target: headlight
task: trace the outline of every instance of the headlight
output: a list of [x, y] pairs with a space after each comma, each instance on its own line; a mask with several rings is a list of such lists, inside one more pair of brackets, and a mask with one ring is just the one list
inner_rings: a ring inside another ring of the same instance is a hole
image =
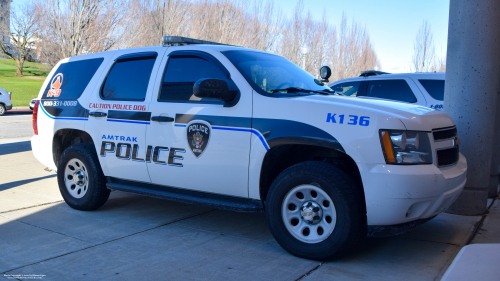
[[430, 143], [429, 137], [427, 132], [409, 131], [385, 130], [381, 130], [380, 135], [382, 146], [387, 164], [432, 164], [432, 149]]

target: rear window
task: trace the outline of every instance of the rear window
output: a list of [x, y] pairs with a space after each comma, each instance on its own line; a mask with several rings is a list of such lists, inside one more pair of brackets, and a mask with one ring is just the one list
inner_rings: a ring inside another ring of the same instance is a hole
[[97, 58], [93, 59], [90, 59], [64, 63], [60, 64], [52, 77], [43, 94], [42, 98], [65, 100], [71, 100], [78, 99], [84, 91], [88, 84], [103, 61], [103, 58]]
[[358, 82], [348, 82], [339, 84], [331, 87], [336, 93], [341, 94], [347, 96], [357, 96], [359, 87], [361, 82], [357, 81]]
[[113, 66], [108, 75], [101, 90], [101, 97], [106, 100], [138, 101], [144, 101], [145, 99], [152, 70], [156, 60], [156, 56], [152, 57], [142, 57], [117, 61]]
[[419, 80], [419, 81], [432, 98], [437, 99], [435, 100], [443, 101], [444, 97], [444, 91], [445, 81], [443, 80]]
[[391, 100], [401, 101], [411, 103], [418, 102], [414, 95], [411, 89], [405, 80], [401, 79], [396, 80], [373, 80], [368, 82], [367, 96]]

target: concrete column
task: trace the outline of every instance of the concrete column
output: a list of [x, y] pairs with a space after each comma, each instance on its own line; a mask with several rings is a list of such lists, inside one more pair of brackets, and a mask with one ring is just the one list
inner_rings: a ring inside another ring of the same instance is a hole
[[500, 141], [496, 141], [500, 139], [500, 98], [497, 99], [497, 104], [496, 109], [497, 107], [496, 121], [494, 137], [493, 145], [492, 150], [492, 156], [490, 172], [490, 178], [488, 192], [488, 198], [495, 198], [498, 194], [498, 188], [500, 177], [499, 179], [500, 171]]
[[450, 114], [457, 124], [460, 140], [460, 151], [466, 156], [468, 163], [467, 183], [463, 192], [458, 199], [446, 212], [464, 215], [481, 215], [486, 211], [494, 141], [500, 145], [500, 141], [494, 139], [495, 133], [495, 122], [497, 110], [497, 100], [500, 93], [500, 0], [451, 0], [449, 22], [446, 79], [444, 101], [444, 111]]

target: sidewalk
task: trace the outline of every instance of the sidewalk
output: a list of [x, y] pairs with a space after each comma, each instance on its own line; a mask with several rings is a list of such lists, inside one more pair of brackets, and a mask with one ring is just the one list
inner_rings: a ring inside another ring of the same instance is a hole
[[489, 213], [485, 215], [478, 225], [476, 235], [474, 235], [470, 245], [464, 247], [457, 256], [443, 278], [444, 281], [478, 280], [500, 280], [500, 273], [497, 268], [500, 268], [500, 200], [497, 196], [496, 200], [491, 200], [489, 207]]
[[[471, 239], [483, 217], [478, 215], [470, 217], [442, 214], [407, 234], [386, 238], [370, 238], [363, 241], [348, 255], [338, 260], [324, 263], [297, 258], [284, 251], [276, 242], [269, 231], [263, 214], [248, 214], [217, 210], [112, 191], [109, 201], [99, 210], [88, 212], [77, 211], [70, 208], [63, 202], [59, 192], [55, 173], [43, 171], [44, 167], [33, 157], [27, 138], [15, 139], [3, 139], [0, 143], [0, 242], [0, 280], [8, 280], [7, 275], [43, 274], [43, 280], [93, 280], [100, 279], [123, 280], [182, 280], [189, 279], [208, 280], [406, 280], [440, 280], [457, 254]], [[479, 243], [498, 237], [498, 219], [488, 215], [484, 219], [484, 224], [472, 241]]]

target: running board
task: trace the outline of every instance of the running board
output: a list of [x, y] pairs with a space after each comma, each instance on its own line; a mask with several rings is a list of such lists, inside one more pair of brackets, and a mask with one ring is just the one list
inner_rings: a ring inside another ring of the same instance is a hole
[[263, 212], [264, 210], [262, 202], [258, 200], [228, 196], [188, 190], [159, 185], [122, 180], [114, 178], [107, 178], [108, 182], [106, 185], [108, 189], [123, 191], [136, 194], [178, 202], [205, 206], [225, 210], [244, 212]]

